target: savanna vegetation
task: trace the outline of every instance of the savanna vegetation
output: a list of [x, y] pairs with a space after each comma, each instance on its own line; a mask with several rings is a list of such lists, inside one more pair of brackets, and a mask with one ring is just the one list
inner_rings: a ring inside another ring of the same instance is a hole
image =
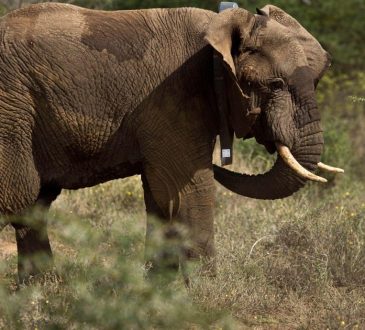
[[[145, 222], [143, 195], [139, 177], [110, 182], [93, 188], [76, 191], [65, 191], [53, 205], [49, 217], [49, 228], [55, 256], [58, 275], [50, 274], [43, 280], [28, 286], [17, 287], [15, 239], [12, 227], [7, 227], [0, 235], [0, 328], [11, 329], [240, 329], [248, 328], [265, 329], [365, 329], [365, 62], [365, 21], [363, 17], [365, 6], [364, 0], [337, 1], [333, 0], [291, 1], [273, 0], [272, 3], [279, 6], [294, 16], [319, 39], [333, 57], [333, 66], [318, 86], [318, 98], [325, 130], [325, 148], [324, 161], [345, 168], [345, 175], [329, 177], [329, 184], [310, 184], [290, 198], [276, 201], [258, 201], [234, 195], [223, 188], [218, 186], [215, 215], [218, 274], [216, 278], [192, 276], [191, 288], [186, 289], [181, 276], [174, 278], [168, 273], [157, 279], [146, 280], [143, 266]], [[149, 7], [196, 6], [216, 10], [218, 1], [203, 0], [155, 0], [76, 0], [68, 2], [95, 8], [122, 9]], [[255, 173], [263, 171], [271, 166], [273, 159], [254, 140], [236, 143], [234, 168]], [[1, 1], [3, 12], [27, 4], [27, 1]], [[265, 1], [238, 1], [240, 5], [251, 10], [263, 6]], [[161, 249], [161, 239], [156, 235], [156, 249]], [[192, 264], [191, 273], [198, 272]]]

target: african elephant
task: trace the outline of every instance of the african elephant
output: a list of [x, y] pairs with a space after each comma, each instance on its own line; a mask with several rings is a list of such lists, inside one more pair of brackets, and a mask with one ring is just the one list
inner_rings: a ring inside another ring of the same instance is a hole
[[[139, 174], [142, 178], [148, 223], [151, 216], [187, 225], [193, 246], [184, 252], [184, 258], [200, 258], [206, 261], [208, 271], [214, 275], [214, 246], [213, 209], [215, 194], [215, 179], [236, 193], [250, 197], [271, 199], [289, 196], [303, 186], [307, 179], [323, 180], [311, 173], [320, 161], [323, 145], [322, 131], [315, 96], [315, 86], [329, 65], [329, 57], [319, 44], [297, 21], [276, 7], [268, 6], [254, 14], [244, 9], [232, 9], [219, 13], [193, 8], [105, 12], [85, 9], [66, 4], [42, 3], [9, 13], [0, 20], [0, 174], [0, 213], [8, 217], [16, 231], [19, 276], [21, 281], [41, 271], [32, 261], [32, 254], [42, 252], [52, 260], [52, 252], [46, 232], [46, 220], [41, 218], [36, 226], [14, 219], [37, 204], [47, 209], [63, 189], [77, 189], [91, 186], [110, 180]], [[234, 173], [211, 164], [213, 150], [224, 116], [228, 133], [241, 138], [254, 137], [271, 152], [278, 150], [280, 154], [272, 170], [257, 177]], [[215, 88], [217, 79], [214, 68], [217, 64], [221, 70], [224, 89]], [[223, 95], [227, 103], [219, 115], [217, 100], [222, 100]]]

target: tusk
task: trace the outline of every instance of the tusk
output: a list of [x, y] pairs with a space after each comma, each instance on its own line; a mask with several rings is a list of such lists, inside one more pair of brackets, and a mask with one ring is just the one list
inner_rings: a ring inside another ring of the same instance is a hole
[[279, 143], [276, 143], [277, 150], [283, 160], [289, 167], [295, 171], [297, 175], [308, 180], [326, 183], [328, 181], [324, 178], [316, 175], [306, 169], [301, 165], [299, 163], [294, 157], [290, 151], [289, 148]]
[[317, 164], [318, 168], [322, 170], [334, 173], [344, 173], [344, 170], [340, 168], [333, 167], [325, 164], [321, 162]]

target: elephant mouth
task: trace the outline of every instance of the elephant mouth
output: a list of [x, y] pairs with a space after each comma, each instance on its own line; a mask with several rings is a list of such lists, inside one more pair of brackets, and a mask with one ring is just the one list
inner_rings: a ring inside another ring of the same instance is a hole
[[[276, 147], [278, 155], [280, 155], [281, 158], [287, 166], [293, 170], [298, 176], [304, 179], [313, 181], [326, 183], [328, 181], [324, 178], [316, 175], [305, 168], [298, 162], [291, 152], [289, 148], [284, 145], [280, 143], [276, 143]], [[340, 169], [338, 169], [342, 171], [344, 170]]]
[[255, 137], [255, 138], [257, 142], [258, 143], [264, 146], [268, 153], [273, 154], [277, 151], [276, 147], [275, 142], [267, 140], [260, 139], [259, 137], [255, 135], [253, 131], [251, 130], [242, 140], [250, 139], [251, 138]]
[[[278, 155], [286, 165], [295, 172], [297, 176], [303, 179], [313, 181], [324, 183], [328, 181], [324, 178], [315, 174], [304, 167], [300, 163], [295, 157], [294, 155], [298, 155], [298, 150], [291, 151], [289, 147], [284, 143], [280, 141], [269, 140], [267, 136], [264, 136], [259, 134], [255, 134], [255, 130], [253, 127], [248, 133], [243, 139], [243, 140], [255, 137], [256, 141], [260, 144], [264, 146], [268, 153], [273, 154], [277, 152]], [[320, 162], [314, 164], [319, 170], [335, 173], [344, 173], [344, 170], [339, 168], [333, 167]], [[315, 167], [311, 168], [314, 169]]]
[[[304, 168], [295, 158], [288, 147], [283, 144], [278, 142], [266, 141], [256, 141], [264, 146], [267, 151], [271, 154], [277, 152], [286, 164], [289, 167], [301, 178], [313, 181], [324, 183], [328, 181], [325, 178], [318, 176]], [[343, 169], [335, 167], [319, 162], [317, 165], [318, 169], [328, 172], [337, 173], [344, 173]], [[253, 134], [245, 137], [243, 140], [253, 137]]]
[[[313, 181], [318, 182], [326, 183], [328, 180], [311, 172], [302, 166], [295, 158], [288, 147], [280, 143], [276, 143], [276, 149], [278, 154], [282, 159], [286, 165], [292, 169], [298, 176], [304, 179]], [[330, 166], [320, 162], [316, 166], [321, 170], [328, 172], [337, 173], [344, 173], [344, 170], [340, 168]]]
[[268, 141], [269, 142], [264, 142], [263, 144], [266, 149], [270, 154], [274, 154], [277, 150], [276, 146], [274, 142]]

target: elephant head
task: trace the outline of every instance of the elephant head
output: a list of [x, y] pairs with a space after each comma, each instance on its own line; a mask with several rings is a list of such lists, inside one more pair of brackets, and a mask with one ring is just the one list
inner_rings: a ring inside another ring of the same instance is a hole
[[[270, 153], [278, 152], [277, 160], [271, 170], [258, 176], [237, 173], [215, 166], [214, 170], [216, 180], [232, 191], [248, 197], [263, 199], [272, 199], [281, 198], [291, 195], [303, 186], [307, 180], [327, 181], [311, 172], [318, 167], [325, 167], [320, 161], [323, 148], [323, 136], [315, 94], [316, 85], [330, 64], [330, 58], [315, 38], [306, 31], [296, 20], [280, 9], [271, 5], [263, 8], [255, 15], [243, 9], [226, 10], [216, 16], [207, 30], [206, 39], [220, 56], [226, 73], [227, 86], [235, 92], [228, 91], [228, 97], [240, 96], [241, 102], [230, 100], [229, 113], [230, 123], [237, 137], [247, 138], [254, 136], [259, 143], [264, 145]], [[245, 122], [250, 114], [254, 113], [256, 117], [254, 124]], [[340, 169], [330, 168], [335, 171], [341, 171]]]

